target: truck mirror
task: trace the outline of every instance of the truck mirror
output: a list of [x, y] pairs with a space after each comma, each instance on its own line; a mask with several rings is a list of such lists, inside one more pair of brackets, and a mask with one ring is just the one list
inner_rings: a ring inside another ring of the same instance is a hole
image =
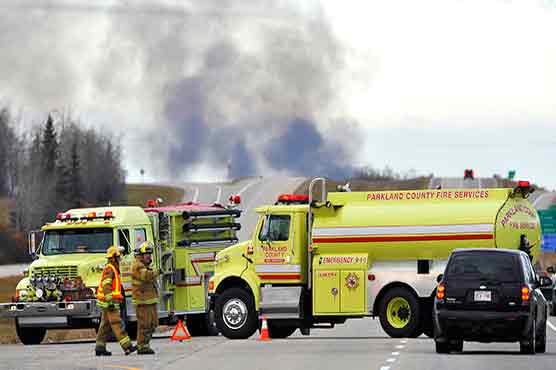
[[556, 270], [555, 270], [554, 266], [549, 266], [546, 271], [551, 274], [555, 274]]
[[29, 237], [29, 246], [28, 244], [29, 256], [30, 254], [33, 258], [36, 254], [36, 233], [34, 232], [30, 232]]
[[443, 279], [444, 275], [443, 274], [439, 274], [437, 277], [437, 283], [440, 283]]

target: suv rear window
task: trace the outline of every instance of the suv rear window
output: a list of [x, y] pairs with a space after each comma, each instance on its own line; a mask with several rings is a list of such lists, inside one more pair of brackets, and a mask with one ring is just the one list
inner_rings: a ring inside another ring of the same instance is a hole
[[496, 253], [463, 253], [457, 254], [452, 257], [446, 270], [446, 278], [469, 279], [490, 279], [502, 282], [521, 282], [522, 278], [516, 256], [510, 254]]

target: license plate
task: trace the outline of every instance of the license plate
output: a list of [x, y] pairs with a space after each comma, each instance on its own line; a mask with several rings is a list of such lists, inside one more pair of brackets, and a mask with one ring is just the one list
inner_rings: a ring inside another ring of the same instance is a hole
[[478, 302], [490, 302], [491, 300], [491, 291], [475, 291], [474, 294], [474, 300]]

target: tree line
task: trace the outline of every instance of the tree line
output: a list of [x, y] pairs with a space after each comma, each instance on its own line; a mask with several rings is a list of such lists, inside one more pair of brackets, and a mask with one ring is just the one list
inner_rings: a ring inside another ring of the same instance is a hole
[[20, 256], [27, 231], [40, 228], [43, 224], [54, 220], [57, 213], [71, 208], [121, 204], [126, 203], [125, 172], [122, 167], [122, 149], [118, 140], [92, 128], [84, 128], [83, 123], [67, 116], [56, 119], [49, 113], [43, 122], [24, 132], [18, 132], [17, 127], [18, 122], [6, 108], [0, 110], [0, 198], [11, 198], [11, 222], [10, 229], [0, 225], [0, 240], [4, 242], [0, 247], [0, 257], [10, 257], [15, 249]]

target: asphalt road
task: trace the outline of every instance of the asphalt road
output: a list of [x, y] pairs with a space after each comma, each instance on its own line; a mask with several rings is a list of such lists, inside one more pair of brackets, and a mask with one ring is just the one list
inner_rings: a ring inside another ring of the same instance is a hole
[[69, 343], [45, 344], [37, 346], [9, 345], [0, 346], [0, 369], [76, 369], [80, 370], [99, 369], [117, 369], [128, 370], [143, 369], [192, 370], [196, 369], [211, 370], [327, 370], [391, 370], [486, 369], [522, 370], [527, 369], [553, 369], [556, 358], [556, 332], [548, 327], [547, 354], [520, 355], [518, 343], [504, 344], [489, 344], [465, 343], [463, 353], [446, 355], [435, 354], [433, 341], [423, 336], [416, 339], [395, 339], [387, 337], [381, 330], [377, 319], [354, 320], [330, 330], [314, 330], [309, 338], [296, 334], [288, 339], [259, 342], [256, 335], [249, 340], [233, 341], [220, 337], [209, 337], [195, 338], [190, 341], [172, 343], [167, 336], [156, 338], [151, 345], [158, 353], [154, 356], [124, 356], [116, 343], [109, 344], [108, 348], [115, 354], [108, 358], [97, 358], [93, 355], [94, 340]]

